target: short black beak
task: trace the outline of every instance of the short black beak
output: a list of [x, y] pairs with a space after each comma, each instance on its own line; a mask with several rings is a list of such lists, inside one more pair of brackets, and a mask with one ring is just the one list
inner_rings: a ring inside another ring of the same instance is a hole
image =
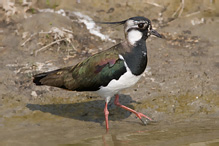
[[155, 30], [151, 29], [150, 32], [150, 34], [160, 38], [162, 38], [162, 35], [160, 34]]

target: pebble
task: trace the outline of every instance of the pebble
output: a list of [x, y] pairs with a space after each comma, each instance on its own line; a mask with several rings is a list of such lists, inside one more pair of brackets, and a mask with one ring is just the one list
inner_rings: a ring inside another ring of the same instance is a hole
[[31, 94], [31, 96], [36, 97], [37, 97], [37, 95], [36, 91], [32, 91]]

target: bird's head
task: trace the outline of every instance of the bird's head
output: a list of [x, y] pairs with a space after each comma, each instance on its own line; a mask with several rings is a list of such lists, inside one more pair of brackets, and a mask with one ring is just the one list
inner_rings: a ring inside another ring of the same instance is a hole
[[104, 24], [123, 24], [124, 26], [125, 35], [128, 42], [132, 45], [133, 45], [137, 42], [142, 39], [145, 40], [151, 35], [153, 35], [157, 37], [162, 38], [162, 34], [161, 36], [156, 30], [152, 29], [152, 25], [150, 20], [149, 19], [144, 17], [139, 16], [137, 17], [132, 17], [128, 19], [122, 21], [114, 22], [101, 22]]

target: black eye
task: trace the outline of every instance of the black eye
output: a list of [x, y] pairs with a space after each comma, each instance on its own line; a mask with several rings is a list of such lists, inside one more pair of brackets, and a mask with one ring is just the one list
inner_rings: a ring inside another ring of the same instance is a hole
[[138, 26], [139, 28], [143, 28], [144, 27], [144, 23], [139, 23]]

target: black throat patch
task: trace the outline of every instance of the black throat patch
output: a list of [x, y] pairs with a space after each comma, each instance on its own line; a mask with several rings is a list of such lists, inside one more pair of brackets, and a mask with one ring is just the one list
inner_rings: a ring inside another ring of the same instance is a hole
[[124, 58], [128, 67], [129, 67], [132, 73], [133, 74], [137, 76], [143, 73], [146, 68], [147, 64], [147, 53], [146, 42], [143, 40], [141, 40], [137, 42], [135, 46], [134, 45], [130, 52], [126, 52], [123, 54], [122, 55]]

